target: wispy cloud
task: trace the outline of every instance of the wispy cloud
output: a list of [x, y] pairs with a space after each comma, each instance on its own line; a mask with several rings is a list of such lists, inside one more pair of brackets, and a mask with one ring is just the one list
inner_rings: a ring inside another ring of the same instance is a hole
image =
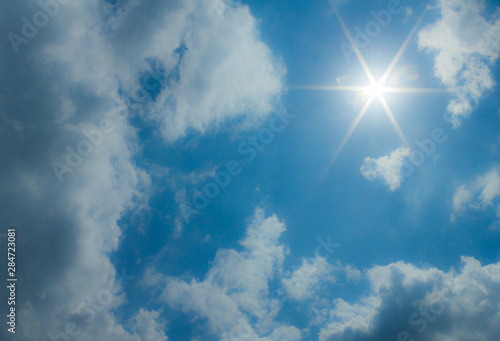
[[498, 220], [496, 224], [500, 223], [500, 168], [495, 167], [482, 175], [477, 177], [474, 181], [458, 186], [453, 197], [453, 212], [451, 216], [451, 220], [454, 221], [458, 215], [462, 214], [469, 210], [485, 210], [492, 207], [496, 212]]
[[287, 276], [282, 279], [282, 284], [288, 294], [291, 297], [296, 300], [303, 300], [312, 297], [318, 289], [318, 284], [326, 282], [334, 282], [335, 278], [332, 273], [335, 268], [327, 262], [326, 259], [320, 256], [317, 256], [311, 260], [303, 259], [300, 267]]

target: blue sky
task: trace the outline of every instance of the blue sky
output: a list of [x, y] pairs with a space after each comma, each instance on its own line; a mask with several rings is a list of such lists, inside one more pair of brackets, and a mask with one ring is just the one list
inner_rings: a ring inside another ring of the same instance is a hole
[[[2, 76], [0, 117], [1, 155], [3, 234], [9, 226], [17, 227], [19, 284], [16, 334], [1, 329], [2, 338], [16, 340], [324, 340], [497, 340], [500, 333], [500, 165], [499, 102], [500, 2], [481, 0], [405, 0], [223, 1], [74, 1], [45, 0], [0, 5]], [[1, 301], [6, 303], [8, 291], [2, 290]]]

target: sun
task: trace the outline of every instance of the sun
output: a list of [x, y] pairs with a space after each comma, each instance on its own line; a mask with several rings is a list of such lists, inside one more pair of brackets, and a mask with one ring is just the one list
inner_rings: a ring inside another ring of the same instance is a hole
[[378, 81], [380, 82], [374, 83], [370, 88], [369, 86], [366, 90], [366, 92], [369, 96], [375, 98], [373, 97], [381, 98], [386, 89], [385, 88], [382, 81]]
[[413, 88], [399, 87], [387, 87], [385, 85], [395, 67], [415, 33], [424, 17], [425, 10], [417, 21], [392, 60], [382, 77], [377, 81], [374, 77], [341, 16], [337, 9], [334, 6], [334, 12], [356, 56], [368, 79], [370, 86], [349, 86], [341, 85], [337, 79], [337, 85], [317, 86], [318, 85], [293, 86], [293, 88], [311, 90], [344, 91], [362, 93], [366, 94], [366, 100], [330, 162], [326, 168], [321, 179], [325, 177], [328, 171], [338, 157], [353, 133], [373, 102], [378, 99], [404, 146], [410, 146], [390, 107], [385, 98], [385, 93], [411, 93], [415, 94], [430, 93], [445, 93], [446, 89]]

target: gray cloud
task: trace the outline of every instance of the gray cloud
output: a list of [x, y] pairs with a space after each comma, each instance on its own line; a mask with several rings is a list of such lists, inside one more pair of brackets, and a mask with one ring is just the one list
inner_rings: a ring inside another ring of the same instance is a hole
[[423, 339], [432, 341], [445, 340], [496, 340], [500, 332], [500, 318], [497, 313], [500, 302], [500, 263], [482, 266], [475, 258], [462, 256], [462, 267], [460, 272], [450, 271], [446, 273], [435, 268], [419, 268], [403, 262], [399, 262], [384, 266], [377, 266], [365, 271], [371, 286], [370, 294], [357, 302], [349, 303], [340, 299], [335, 302], [335, 308], [328, 313], [335, 319], [321, 330], [320, 340], [351, 340], [358, 341], [382, 339], [387, 340], [412, 340]]

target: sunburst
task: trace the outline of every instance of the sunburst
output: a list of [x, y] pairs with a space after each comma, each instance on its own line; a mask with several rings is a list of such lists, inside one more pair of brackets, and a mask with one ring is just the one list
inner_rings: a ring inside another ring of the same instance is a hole
[[379, 83], [374, 84], [370, 87], [367, 88], [365, 92], [368, 95], [371, 97], [375, 97], [379, 98], [383, 96], [383, 94], [386, 90], [383, 83], [381, 82], [377, 82]]
[[351, 126], [330, 162], [325, 171], [325, 176], [345, 146], [358, 125], [375, 99], [379, 100], [384, 110], [398, 135], [405, 146], [410, 146], [394, 115], [384, 96], [385, 93], [441, 93], [447, 91], [443, 89], [420, 88], [386, 87], [385, 84], [424, 17], [426, 12], [422, 14], [408, 35], [392, 60], [387, 69], [379, 80], [375, 79], [366, 62], [354, 41], [338, 10], [334, 7], [334, 12], [349, 42], [369, 81], [370, 86], [294, 86], [291, 88], [300, 89], [315, 90], [338, 91], [353, 91], [367, 94], [367, 99]]

